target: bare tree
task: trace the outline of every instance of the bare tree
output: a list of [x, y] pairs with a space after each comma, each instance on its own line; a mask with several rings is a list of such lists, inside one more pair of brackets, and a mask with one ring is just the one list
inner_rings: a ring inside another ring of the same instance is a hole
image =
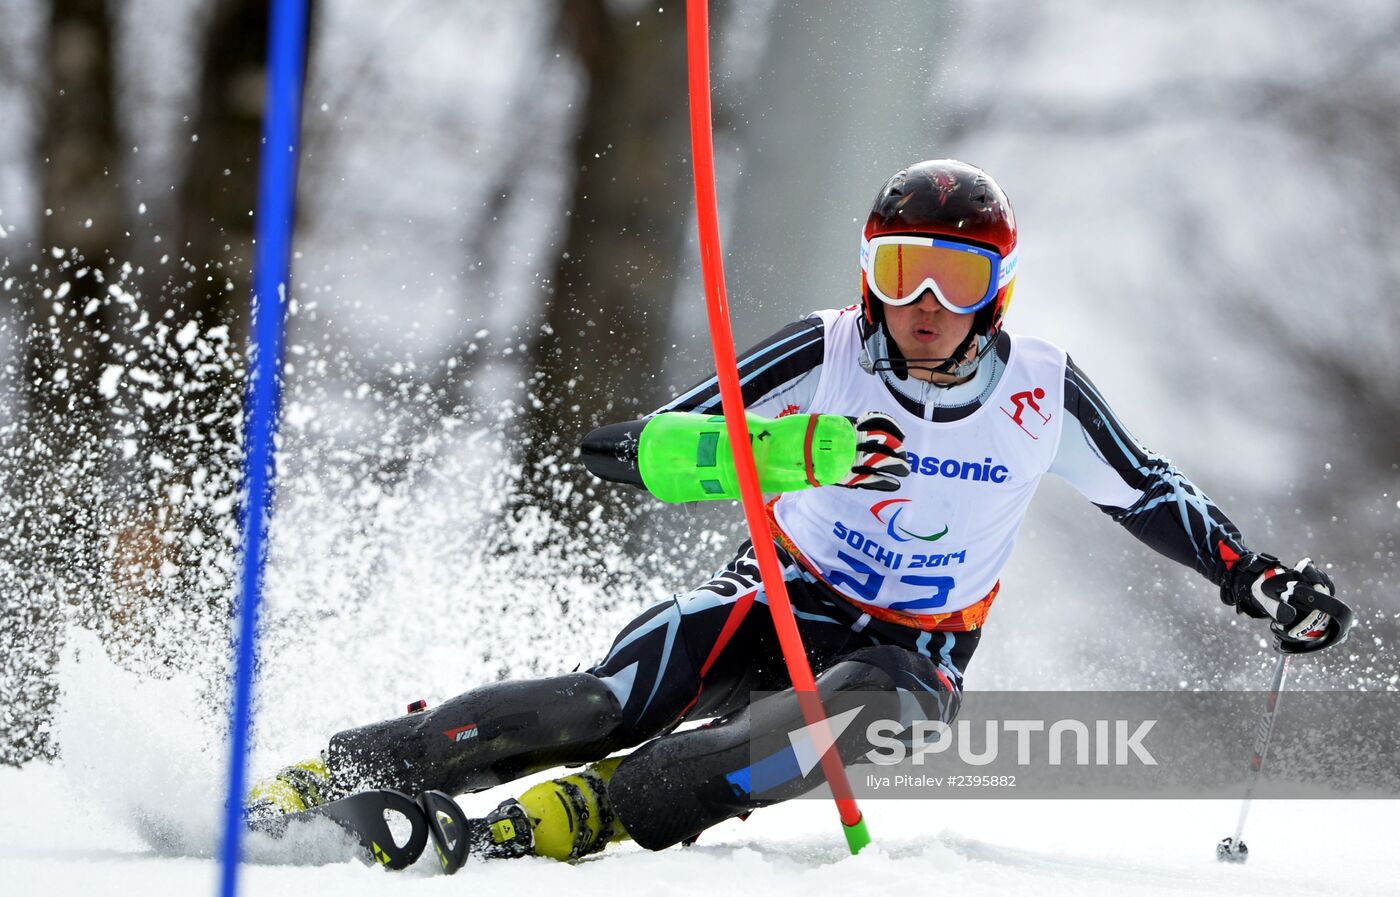
[[529, 350], [531, 405], [524, 422], [528, 459], [522, 500], [547, 509], [562, 521], [577, 520], [593, 503], [587, 486], [568, 463], [583, 433], [605, 421], [643, 413], [657, 399], [656, 376], [662, 365], [664, 345], [689, 199], [683, 6], [667, 5], [663, 11], [626, 9], [604, 0], [564, 0], [559, 6], [558, 43], [577, 59], [587, 87], [574, 150], [575, 180], [562, 247], [551, 284], [547, 284], [543, 325]]
[[192, 120], [192, 143], [178, 191], [177, 276], [162, 283], [168, 269], [128, 244], [117, 115], [112, 12], [103, 0], [52, 0], [45, 53], [50, 81], [37, 153], [43, 165], [43, 208], [35, 282], [24, 289], [23, 413], [0, 442], [0, 492], [11, 536], [0, 544], [0, 634], [7, 642], [0, 688], [20, 698], [0, 723], [0, 762], [53, 753], [45, 724], [55, 692], [51, 675], [62, 633], [63, 604], [104, 635], [111, 653], [148, 669], [175, 665], [196, 637], [217, 642], [228, 602], [239, 471], [237, 429], [242, 387], [240, 348], [250, 283], [268, 26], [267, 4], [258, 0], [218, 0], [209, 15]]
[[35, 257], [36, 277], [25, 292], [21, 316], [20, 417], [6, 435], [0, 467], [5, 473], [3, 496], [7, 533], [0, 551], [0, 575], [6, 599], [0, 625], [6, 659], [0, 666], [0, 691], [14, 698], [0, 731], [0, 761], [13, 762], [54, 753], [46, 722], [57, 691], [49, 673], [57, 659], [63, 601], [90, 591], [100, 552], [98, 503], [107, 465], [99, 446], [107, 410], [97, 382], [107, 351], [103, 322], [112, 258], [122, 250], [124, 231], [117, 166], [118, 136], [114, 100], [112, 21], [105, 0], [54, 0], [49, 9], [45, 49], [48, 82], [36, 155], [41, 162], [43, 211]]
[[112, 261], [124, 249], [124, 226], [118, 170], [118, 132], [115, 108], [112, 22], [104, 0], [57, 0], [51, 5], [46, 53], [49, 81], [38, 153], [42, 166], [43, 213], [40, 225], [39, 282], [25, 308], [28, 327], [25, 395], [29, 418], [39, 430], [37, 450], [49, 452], [53, 466], [59, 466], [90, 439], [86, 428], [102, 418], [104, 402], [95, 388], [105, 353], [100, 305], [105, 302]]
[[269, 20], [268, 4], [257, 0], [219, 0], [213, 6], [201, 56], [203, 63], [192, 124], [191, 148], [179, 190], [181, 252], [198, 273], [187, 286], [168, 297], [181, 314], [210, 325], [240, 321], [251, 284], [253, 225], [265, 84], [265, 63]]
[[[237, 527], [219, 500], [235, 495], [239, 485], [238, 418], [242, 393], [241, 351], [246, 335], [246, 310], [250, 292], [270, 5], [259, 0], [218, 0], [208, 12], [190, 122], [189, 149], [177, 189], [176, 249], [180, 257], [179, 280], [164, 284], [156, 307], [163, 325], [148, 343], [146, 354], [162, 355], [169, 403], [141, 409], [145, 422], [142, 456], [164, 456], [170, 467], [159, 484], [143, 494], [120, 546], [138, 559], [153, 603], [177, 602], [215, 615], [226, 609], [230, 572], [225, 563], [232, 554]], [[170, 336], [183, 332], [185, 343], [198, 333], [199, 351], [187, 356]], [[176, 482], [187, 497], [181, 504], [169, 501], [168, 487]], [[178, 571], [174, 577], [161, 578], [150, 575], [161, 566]]]

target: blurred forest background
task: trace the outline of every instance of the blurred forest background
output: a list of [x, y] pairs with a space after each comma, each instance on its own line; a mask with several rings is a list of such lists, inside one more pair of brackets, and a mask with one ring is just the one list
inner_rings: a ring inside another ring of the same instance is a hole
[[[708, 356], [691, 206], [682, 0], [394, 0], [376, 5], [314, 0], [304, 117], [295, 279], [262, 665], [263, 727], [284, 742], [391, 713], [403, 696], [449, 696], [484, 678], [562, 671], [592, 660], [630, 615], [718, 567], [740, 533], [734, 508], [669, 508], [594, 482], [576, 466], [574, 445], [591, 426], [645, 413], [705, 373]], [[953, 155], [991, 170], [1011, 197], [1021, 224], [1023, 269], [1008, 326], [1064, 345], [1147, 445], [1169, 456], [1231, 513], [1253, 548], [1325, 561], [1363, 621], [1347, 647], [1300, 666], [1303, 683], [1326, 688], [1395, 688], [1400, 605], [1394, 592], [1400, 500], [1400, 10], [1385, 0], [1185, 2], [1162, 7], [1110, 3], [733, 0], [714, 4], [716, 138], [729, 286], [741, 345], [808, 311], [856, 301], [858, 232], [877, 188], [903, 163]], [[75, 627], [97, 631], [110, 657], [141, 677], [195, 676], [214, 714], [222, 705], [239, 488], [239, 424], [268, 9], [256, 0], [0, 0], [0, 678], [0, 763], [55, 756], [60, 657]], [[1060, 482], [1045, 483], [968, 681], [971, 688], [1262, 688], [1269, 659], [1260, 627], [1241, 624], [1201, 579], [1150, 554]]]

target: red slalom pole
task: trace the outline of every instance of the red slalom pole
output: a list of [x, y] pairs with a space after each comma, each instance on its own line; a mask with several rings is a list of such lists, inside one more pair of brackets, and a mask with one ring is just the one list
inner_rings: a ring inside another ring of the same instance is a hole
[[[687, 0], [687, 18], [690, 124], [700, 250], [710, 334], [724, 414], [745, 516], [773, 621], [806, 724], [826, 733], [823, 744], [833, 744], [800, 633], [796, 624], [766, 516], [747, 427], [723, 273], [714, 166], [709, 68], [708, 0]], [[871, 841], [838, 753], [833, 747], [823, 752], [820, 765], [834, 795], [849, 847], [854, 854]]]

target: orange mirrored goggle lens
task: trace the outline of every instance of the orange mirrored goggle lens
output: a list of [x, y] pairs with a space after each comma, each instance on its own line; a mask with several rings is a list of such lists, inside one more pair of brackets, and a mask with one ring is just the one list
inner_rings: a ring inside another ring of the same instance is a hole
[[976, 253], [943, 247], [908, 243], [886, 243], [875, 247], [869, 275], [878, 291], [895, 302], [902, 302], [913, 297], [926, 280], [933, 279], [947, 303], [960, 308], [972, 308], [987, 298], [992, 275], [990, 259]]

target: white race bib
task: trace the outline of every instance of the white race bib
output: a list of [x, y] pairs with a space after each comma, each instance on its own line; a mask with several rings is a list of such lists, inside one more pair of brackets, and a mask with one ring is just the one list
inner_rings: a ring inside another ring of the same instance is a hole
[[912, 472], [893, 493], [830, 486], [783, 494], [774, 511], [779, 525], [829, 584], [856, 603], [917, 615], [950, 613], [978, 602], [993, 588], [1011, 552], [1033, 493], [1056, 455], [1062, 420], [1066, 353], [1043, 340], [1012, 335], [1010, 355], [997, 387], [981, 408], [963, 419], [945, 422], [926, 421], [904, 410], [879, 377], [860, 368], [859, 309], [821, 311], [826, 328], [825, 362], [810, 412], [855, 416], [872, 410], [889, 414], [903, 429]]

